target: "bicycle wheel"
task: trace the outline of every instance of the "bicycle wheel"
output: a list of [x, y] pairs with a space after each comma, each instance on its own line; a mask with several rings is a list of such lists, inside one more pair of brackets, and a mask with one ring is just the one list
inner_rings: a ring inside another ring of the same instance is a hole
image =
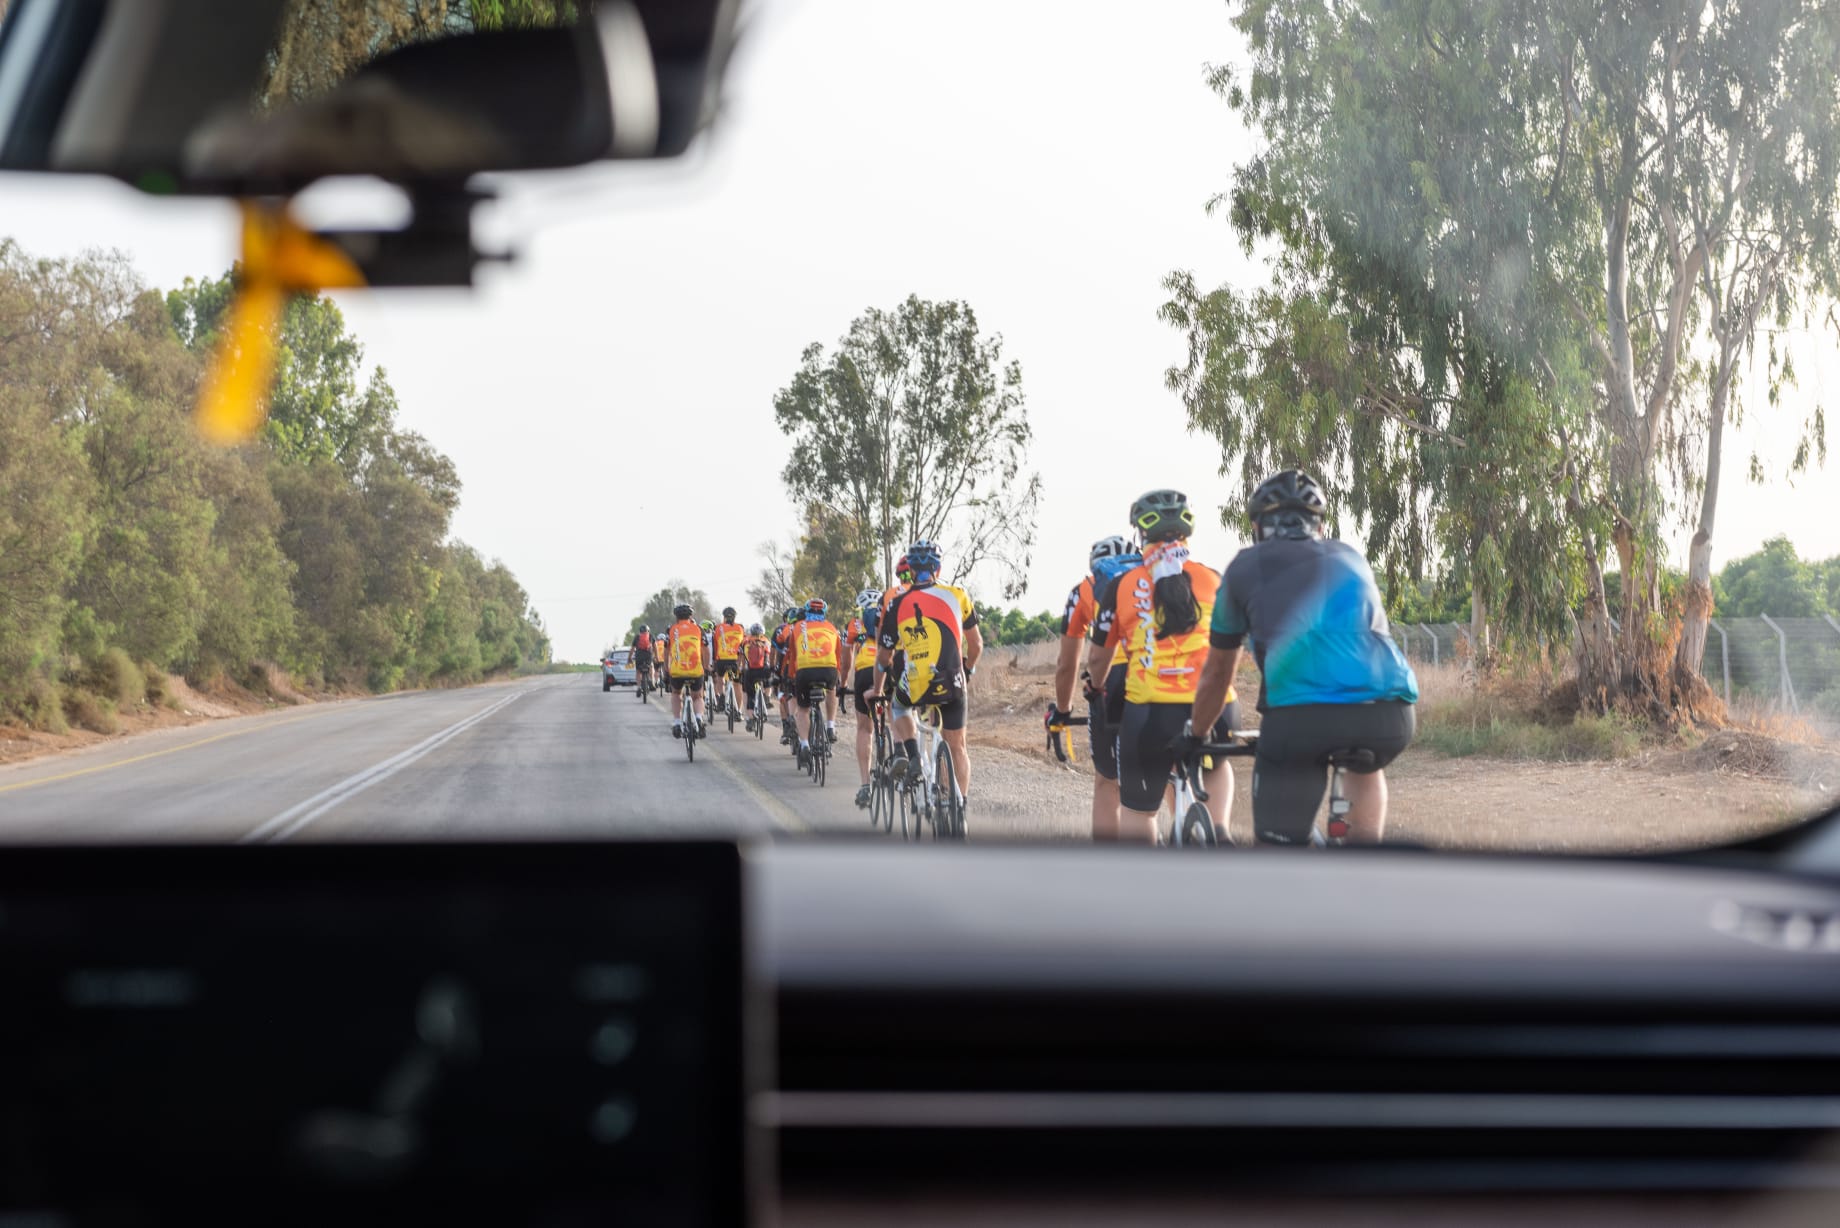
[[724, 706], [726, 710], [728, 732], [732, 735], [736, 728], [738, 721], [736, 698], [731, 684], [724, 694]]
[[934, 784], [935, 803], [934, 812], [936, 838], [962, 840], [966, 837], [964, 809], [957, 790], [953, 761], [948, 747], [942, 739], [936, 745]]
[[921, 820], [918, 791], [908, 787], [904, 782], [897, 784], [891, 783], [890, 801], [898, 813], [903, 840], [917, 842], [921, 837]]
[[1205, 848], [1217, 845], [1217, 838], [1210, 812], [1204, 802], [1196, 801], [1191, 803], [1174, 826], [1174, 843], [1184, 847]]
[[766, 707], [762, 695], [757, 687], [756, 693], [755, 712], [755, 733], [757, 740], [764, 740], [764, 734], [767, 721]]
[[695, 719], [693, 714], [688, 714], [684, 724], [683, 739], [689, 761], [694, 762], [694, 749], [697, 736]]

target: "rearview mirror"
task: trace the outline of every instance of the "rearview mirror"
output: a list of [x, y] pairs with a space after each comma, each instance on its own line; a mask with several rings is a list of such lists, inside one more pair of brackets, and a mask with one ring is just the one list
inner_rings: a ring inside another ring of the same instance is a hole
[[369, 175], [400, 183], [456, 183], [477, 172], [558, 168], [610, 158], [650, 158], [679, 154], [713, 113], [716, 87], [733, 32], [729, 0], [566, 0], [510, 6], [429, 5], [411, 0], [328, 5], [321, 0], [13, 0], [0, 29], [0, 169], [108, 174], [153, 191], [233, 195], [288, 194], [326, 175]]

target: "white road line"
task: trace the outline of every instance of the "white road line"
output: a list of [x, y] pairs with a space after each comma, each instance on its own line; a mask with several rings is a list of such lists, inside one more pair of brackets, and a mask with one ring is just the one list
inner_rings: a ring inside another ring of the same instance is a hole
[[279, 842], [297, 833], [338, 805], [389, 777], [518, 699], [524, 692], [518, 690], [401, 752], [339, 782], [271, 818], [239, 839], [238, 843]]

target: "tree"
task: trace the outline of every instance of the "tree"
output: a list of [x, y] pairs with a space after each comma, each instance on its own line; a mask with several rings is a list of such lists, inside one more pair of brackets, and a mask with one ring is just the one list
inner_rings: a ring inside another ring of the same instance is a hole
[[[1431, 0], [1374, 0], [1330, 7], [1298, 0], [1251, 0], [1235, 18], [1254, 54], [1248, 82], [1221, 71], [1215, 83], [1263, 138], [1263, 149], [1237, 171], [1230, 210], [1243, 241], [1275, 240], [1286, 254], [1275, 299], [1283, 307], [1313, 298], [1350, 339], [1342, 346], [1302, 333], [1304, 355], [1336, 358], [1302, 374], [1319, 405], [1301, 443], [1320, 447], [1361, 418], [1385, 418], [1382, 473], [1412, 478], [1409, 494], [1444, 557], [1485, 583], [1534, 576], [1541, 610], [1577, 608], [1580, 694], [1597, 707], [1626, 701], [1660, 716], [1682, 698], [1659, 581], [1662, 533], [1693, 487], [1695, 446], [1710, 427], [1683, 408], [1708, 267], [1738, 268], [1737, 248], [1761, 231], [1804, 268], [1825, 269], [1831, 250], [1836, 186], [1836, 13], [1814, 3], [1638, 4], [1631, 0], [1486, 0], [1456, 7]], [[1602, 576], [1609, 550], [1623, 576], [1620, 635], [1613, 632]], [[1190, 313], [1191, 353], [1213, 340], [1208, 320]], [[1721, 326], [1738, 335], [1755, 323], [1726, 309]], [[1191, 361], [1189, 389], [1206, 391], [1207, 364]], [[1296, 337], [1287, 312], [1253, 313]], [[1243, 422], [1246, 397], [1216, 397]], [[1451, 443], [1449, 455], [1405, 437]], [[1278, 448], [1308, 449], [1269, 431]], [[1506, 457], [1477, 453], [1505, 440]]]
[[675, 621], [674, 608], [679, 603], [691, 605], [698, 620], [713, 617], [710, 599], [702, 590], [690, 588], [680, 579], [673, 579], [649, 597], [640, 613], [634, 617], [629, 624], [624, 642], [629, 641], [641, 624], [648, 625], [655, 634], [668, 627]]
[[1720, 612], [1729, 617], [1754, 617], [1765, 614], [1775, 617], [1814, 618], [1830, 611], [1817, 568], [1801, 561], [1788, 538], [1780, 536], [1767, 540], [1759, 551], [1727, 563], [1717, 576], [1717, 601]]
[[1003, 360], [1001, 337], [982, 337], [972, 308], [962, 302], [933, 303], [911, 296], [892, 312], [871, 308], [859, 317], [828, 356], [821, 345], [808, 346], [790, 383], [775, 396], [775, 419], [793, 448], [782, 475], [788, 491], [814, 524], [827, 557], [825, 575], [878, 576], [883, 586], [892, 582], [894, 558], [909, 541], [929, 538], [946, 547], [948, 572], [964, 580], [986, 565], [1000, 576], [998, 587], [1011, 598], [1023, 589], [1041, 488], [1039, 475], [1025, 470], [1030, 433], [1019, 364]]

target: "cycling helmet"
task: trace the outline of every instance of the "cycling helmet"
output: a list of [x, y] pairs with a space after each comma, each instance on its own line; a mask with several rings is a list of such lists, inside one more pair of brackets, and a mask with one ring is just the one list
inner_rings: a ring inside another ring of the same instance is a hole
[[912, 566], [908, 556], [905, 552], [896, 561], [894, 570], [896, 578], [904, 583], [910, 582], [912, 574]]
[[733, 622], [736, 615], [736, 610], [732, 607], [725, 607], [722, 612], [723, 622]]
[[713, 620], [704, 619], [700, 625], [705, 632], [714, 630], [715, 624]]
[[908, 548], [906, 558], [917, 581], [922, 574], [932, 578], [937, 577], [943, 562], [942, 554], [936, 544], [923, 539], [915, 542]]
[[1089, 556], [1089, 566], [1096, 567], [1102, 560], [1122, 557], [1132, 553], [1131, 544], [1122, 536], [1115, 535], [1093, 542]]
[[865, 588], [856, 595], [855, 604], [859, 609], [866, 612], [880, 607], [881, 593], [873, 588]]
[[750, 625], [748, 629], [748, 635], [754, 637], [758, 637], [765, 634], [763, 625], [757, 622]]
[[802, 612], [797, 606], [787, 608], [784, 614], [783, 621], [789, 623], [797, 621], [801, 618]]
[[807, 604], [805, 611], [805, 618], [809, 621], [822, 621], [826, 616], [828, 609], [827, 602], [821, 598], [813, 598]]
[[1273, 475], [1259, 485], [1248, 500], [1247, 514], [1261, 539], [1277, 536], [1300, 538], [1311, 536], [1319, 529], [1328, 509], [1322, 490], [1316, 481], [1300, 470], [1288, 469]]
[[639, 633], [649, 633], [649, 625], [642, 623], [638, 628]]
[[1193, 530], [1194, 518], [1185, 494], [1178, 491], [1165, 489], [1144, 493], [1131, 505], [1130, 518], [1146, 543], [1187, 538]]
[[675, 618], [679, 620], [686, 620], [691, 618], [694, 612], [691, 606], [687, 604], [681, 603], [674, 607], [673, 613]]

